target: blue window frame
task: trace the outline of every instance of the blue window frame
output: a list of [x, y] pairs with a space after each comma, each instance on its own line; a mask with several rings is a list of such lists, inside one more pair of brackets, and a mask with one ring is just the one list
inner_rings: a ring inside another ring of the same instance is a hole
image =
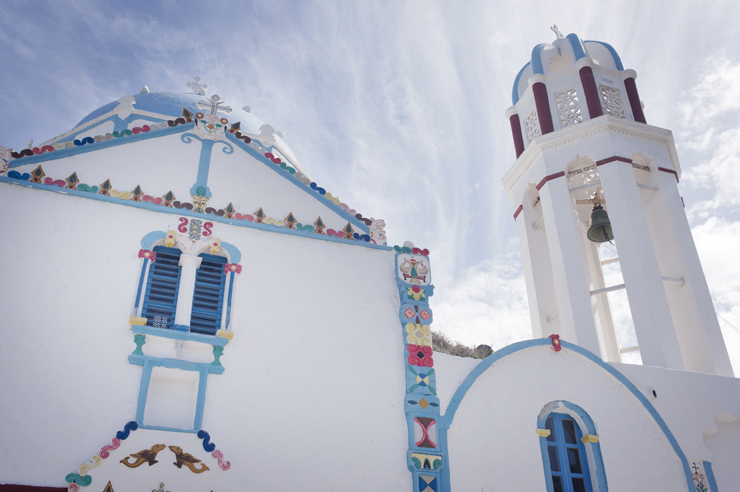
[[174, 322], [179, 286], [181, 269], [179, 262], [181, 253], [180, 249], [161, 246], [157, 246], [152, 249], [156, 254], [156, 258], [150, 267], [142, 310], [142, 316], [147, 319], [146, 326], [171, 329]]
[[546, 437], [553, 492], [592, 492], [588, 462], [584, 444], [581, 440], [582, 432], [574, 419], [567, 415], [554, 412], [548, 415], [545, 423], [546, 429], [550, 430], [550, 435]]
[[226, 276], [224, 270], [227, 259], [223, 256], [204, 254], [198, 255], [202, 258], [201, 263], [196, 275], [190, 327], [190, 332], [213, 335], [221, 328], [222, 311], [224, 302], [225, 280]]

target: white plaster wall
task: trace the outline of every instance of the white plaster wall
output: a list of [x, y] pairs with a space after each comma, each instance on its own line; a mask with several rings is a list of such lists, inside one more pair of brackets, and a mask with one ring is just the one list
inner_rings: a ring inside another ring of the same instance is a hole
[[[188, 145], [180, 140], [181, 134], [172, 134], [144, 140], [133, 141], [116, 146], [96, 149], [88, 152], [39, 163], [48, 177], [55, 179], [64, 179], [76, 171], [80, 182], [93, 186], [98, 186], [109, 178], [113, 188], [119, 191], [131, 191], [139, 184], [145, 194], [160, 198], [169, 191], [173, 192], [177, 200], [184, 202], [192, 202], [189, 191], [196, 181], [200, 154], [200, 143], [195, 139]], [[29, 173], [37, 167], [39, 162], [11, 168], [21, 173]]]
[[482, 360], [472, 358], [455, 356], [438, 352], [435, 352], [433, 357], [437, 385], [436, 387], [440, 405], [440, 414], [444, 414], [455, 392], [468, 375]]
[[[274, 164], [269, 165], [279, 169], [279, 173], [254, 158], [242, 149], [236, 148], [233, 154], [226, 154], [221, 151], [222, 143], [214, 145], [209, 176], [209, 186], [214, 196], [213, 203], [218, 203], [218, 208], [224, 208], [230, 201], [239, 213], [252, 214], [262, 207], [266, 215], [277, 220], [282, 220], [292, 212], [297, 220], [304, 225], [312, 225], [320, 216], [329, 229], [340, 230], [347, 225], [348, 219], [341, 217], [317, 199], [321, 195], [302, 184], [296, 185], [286, 179], [287, 173]], [[358, 226], [353, 226], [358, 233]]]
[[567, 349], [555, 353], [549, 346], [539, 346], [517, 352], [497, 362], [478, 378], [462, 400], [448, 434], [449, 460], [452, 490], [468, 491], [519, 490], [525, 491], [546, 490], [545, 478], [538, 436], [535, 432], [538, 414], [546, 404], [555, 400], [567, 400], [583, 408], [595, 422], [600, 440], [609, 489], [617, 491], [640, 490], [674, 492], [688, 489], [681, 462], [658, 426], [642, 404], [618, 380], [589, 360]]
[[[740, 379], [710, 375], [693, 372], [677, 371], [656, 367], [615, 363], [610, 364], [628, 377], [635, 385], [650, 401], [666, 422], [689, 459], [697, 459], [712, 461], [711, 451], [703, 443], [703, 434], [705, 427], [715, 425], [714, 415], [720, 411], [736, 415], [740, 414]], [[656, 390], [657, 398], [651, 393]]]
[[[90, 470], [95, 490], [102, 489], [110, 478], [116, 492], [152, 490], [163, 480], [169, 490], [317, 490], [407, 490], [410, 477], [406, 467], [407, 429], [403, 408], [404, 361], [393, 253], [218, 224], [213, 235], [241, 249], [243, 270], [237, 281], [233, 340], [224, 348], [224, 375], [209, 375], [203, 426], [233, 468], [222, 472], [192, 434], [155, 432], [139, 429], [98, 469]], [[135, 413], [142, 368], [128, 364], [127, 357], [136, 347], [127, 323], [141, 265], [137, 255], [142, 237], [151, 231], [176, 228], [179, 216], [164, 214], [0, 183], [0, 204], [7, 211], [0, 219], [3, 238], [0, 259], [0, 305], [4, 337], [0, 350], [0, 420], [4, 424], [0, 444], [0, 482], [65, 487], [64, 477], [100, 451]], [[212, 470], [199, 476], [174, 467], [170, 450], [161, 456], [159, 465], [129, 469], [117, 463], [126, 455], [159, 443], [178, 445], [206, 463]], [[188, 341], [182, 358], [210, 351]], [[174, 341], [163, 341], [158, 350], [165, 352], [167, 343], [174, 358]]]
[[94, 126], [82, 132], [77, 135], [75, 135], [74, 139], [80, 140], [86, 137], [94, 137], [98, 135], [104, 135], [107, 133], [112, 133], [114, 129], [115, 125], [114, 121], [110, 120]]

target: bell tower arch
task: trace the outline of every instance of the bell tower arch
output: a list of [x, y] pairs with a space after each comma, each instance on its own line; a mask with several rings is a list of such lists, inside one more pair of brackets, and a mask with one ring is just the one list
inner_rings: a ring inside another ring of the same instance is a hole
[[[521, 246], [534, 338], [556, 333], [609, 361], [620, 361], [622, 352], [638, 349], [644, 365], [730, 376], [734, 375], [677, 186], [681, 171], [671, 131], [648, 125], [639, 99], [633, 70], [625, 70], [617, 52], [607, 43], [581, 40], [574, 33], [534, 47], [531, 60], [516, 77], [511, 107], [508, 111], [517, 159], [502, 181], [517, 208], [515, 213]], [[618, 347], [614, 319], [607, 294], [617, 290], [625, 290], [638, 344], [634, 347]], [[614, 263], [621, 271], [623, 282], [606, 286], [603, 266]], [[617, 255], [606, 259], [602, 245], [607, 244]]]

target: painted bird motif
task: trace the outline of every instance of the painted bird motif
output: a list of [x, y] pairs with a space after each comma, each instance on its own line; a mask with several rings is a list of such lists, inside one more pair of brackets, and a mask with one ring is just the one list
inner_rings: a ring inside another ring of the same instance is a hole
[[[156, 459], [157, 454], [165, 448], [166, 444], [155, 444], [150, 449], [146, 449], [133, 454], [119, 461], [130, 468], [135, 468], [148, 461], [149, 467], [158, 462]], [[132, 457], [136, 460], [132, 462], [127, 461]]]
[[[208, 466], [203, 463], [198, 459], [194, 457], [190, 454], [183, 451], [180, 447], [171, 445], [169, 448], [176, 456], [176, 462], [174, 463], [179, 469], [184, 465], [190, 469], [194, 473], [201, 473], [209, 470]], [[202, 467], [197, 469], [195, 466], [197, 463], [201, 463]]]

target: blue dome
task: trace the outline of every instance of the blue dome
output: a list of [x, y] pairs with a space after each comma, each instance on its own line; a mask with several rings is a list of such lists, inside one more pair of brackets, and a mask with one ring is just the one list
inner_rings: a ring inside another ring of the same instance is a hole
[[512, 104], [516, 105], [520, 97], [527, 88], [527, 79], [534, 74], [547, 74], [550, 70], [548, 64], [543, 64], [543, 51], [554, 49], [567, 51], [572, 55], [574, 63], [585, 57], [589, 57], [598, 65], [614, 70], [620, 71], [624, 70], [621, 59], [612, 46], [605, 42], [589, 40], [583, 42], [576, 34], [572, 33], [564, 37], [556, 39], [552, 44], [544, 43], [535, 46], [532, 51], [531, 60], [520, 70], [515, 79], [512, 92]]
[[[192, 93], [168, 92], [148, 92], [133, 95], [135, 102], [132, 107], [135, 109], [169, 116], [172, 120], [182, 115], [182, 109], [185, 108], [194, 113], [207, 111], [198, 108], [197, 103], [209, 97]], [[220, 113], [222, 117], [226, 117], [231, 123], [241, 122], [241, 131], [259, 135], [259, 129], [264, 123], [257, 117], [239, 108], [234, 107], [228, 102], [224, 105], [232, 107], [232, 112], [228, 115]], [[76, 126], [77, 127], [111, 111], [118, 105], [119, 101], [114, 101], [95, 110], [82, 119]]]

